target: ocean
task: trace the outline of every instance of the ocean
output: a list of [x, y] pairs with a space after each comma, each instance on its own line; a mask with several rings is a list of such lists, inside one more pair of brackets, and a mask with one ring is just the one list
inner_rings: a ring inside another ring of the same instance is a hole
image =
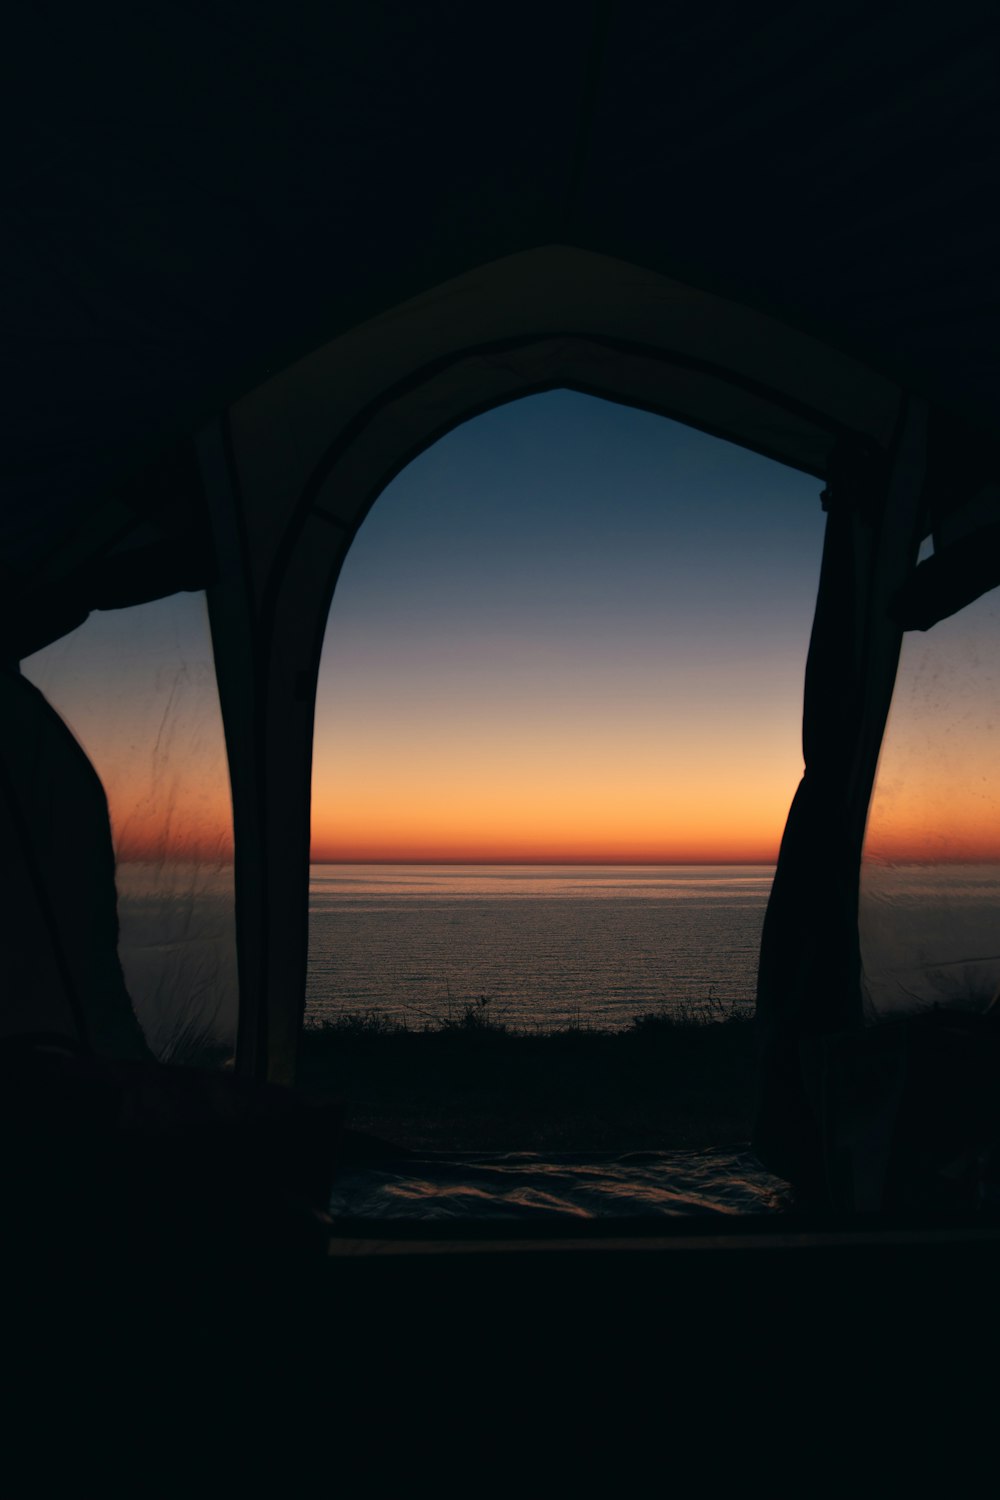
[[637, 1014], [679, 1007], [706, 1012], [753, 1001], [761, 929], [774, 866], [598, 866], [402, 865], [313, 865], [311, 872], [307, 1025], [350, 1012], [377, 1012], [415, 1026], [458, 1017], [467, 1005], [485, 1000], [490, 1017], [520, 1029], [549, 1029], [568, 1024], [623, 1027]]
[[[626, 1026], [636, 1014], [674, 1008], [717, 1012], [753, 1001], [762, 924], [774, 871], [772, 865], [637, 866], [313, 865], [310, 894], [310, 946], [306, 1024], [345, 1013], [374, 1011], [418, 1026], [460, 1016], [465, 1007], [485, 999], [490, 1017], [524, 1029], [548, 1029], [572, 1023], [609, 1027]], [[873, 1012], [885, 1014], [936, 1004], [986, 1005], [1000, 987], [1000, 864], [887, 866], [866, 860], [862, 870], [861, 937], [867, 999]]]

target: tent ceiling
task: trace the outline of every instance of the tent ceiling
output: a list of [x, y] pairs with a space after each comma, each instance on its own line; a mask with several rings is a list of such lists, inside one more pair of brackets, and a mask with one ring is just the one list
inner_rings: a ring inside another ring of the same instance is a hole
[[1000, 282], [998, 25], [994, 6], [959, 0], [946, 8], [705, 0], [694, 13], [644, 0], [605, 4], [505, 5], [484, 45], [482, 12], [460, 4], [335, 6], [301, 3], [107, 6], [21, 9], [8, 37], [20, 154], [8, 179], [3, 318], [14, 339], [5, 446], [8, 479], [0, 555], [15, 575], [34, 570], [60, 536], [70, 537], [112, 485], [192, 433], [202, 421], [313, 348], [468, 270], [543, 244], [571, 244], [720, 295], [804, 332], [986, 430], [995, 420], [1000, 392]]

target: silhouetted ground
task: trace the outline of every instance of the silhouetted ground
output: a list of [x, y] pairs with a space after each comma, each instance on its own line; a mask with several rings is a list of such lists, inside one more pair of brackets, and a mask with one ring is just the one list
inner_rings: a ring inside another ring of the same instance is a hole
[[469, 1005], [459, 1020], [420, 1030], [404, 1028], [375, 1015], [355, 1016], [304, 1033], [298, 1080], [301, 1089], [339, 1098], [346, 1106], [348, 1126], [417, 1150], [625, 1151], [739, 1145], [749, 1140], [754, 1100], [754, 1022], [746, 1013], [710, 1021], [656, 1014], [638, 1017], [628, 1029], [615, 1032], [573, 1028], [550, 1033], [520, 1033], [490, 1022], [481, 1010]]

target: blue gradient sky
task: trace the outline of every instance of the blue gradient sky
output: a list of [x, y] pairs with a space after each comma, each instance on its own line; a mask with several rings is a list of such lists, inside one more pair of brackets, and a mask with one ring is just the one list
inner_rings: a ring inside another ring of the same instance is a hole
[[773, 858], [800, 768], [801, 682], [823, 543], [819, 481], [660, 417], [562, 390], [512, 403], [457, 428], [412, 463], [379, 497], [348, 558], [331, 610], [317, 703], [313, 835], [316, 858], [719, 860]]

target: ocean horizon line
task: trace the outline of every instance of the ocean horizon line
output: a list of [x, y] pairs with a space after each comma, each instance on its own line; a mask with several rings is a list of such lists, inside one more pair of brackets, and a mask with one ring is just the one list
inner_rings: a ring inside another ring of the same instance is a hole
[[774, 867], [778, 861], [772, 859], [750, 860], [652, 860], [596, 859], [578, 860], [543, 859], [417, 859], [413, 858], [335, 859], [310, 857], [310, 865], [367, 865], [386, 866], [411, 865], [453, 867], [472, 867], [476, 866], [585, 868], [597, 866], [619, 868], [653, 868]]

